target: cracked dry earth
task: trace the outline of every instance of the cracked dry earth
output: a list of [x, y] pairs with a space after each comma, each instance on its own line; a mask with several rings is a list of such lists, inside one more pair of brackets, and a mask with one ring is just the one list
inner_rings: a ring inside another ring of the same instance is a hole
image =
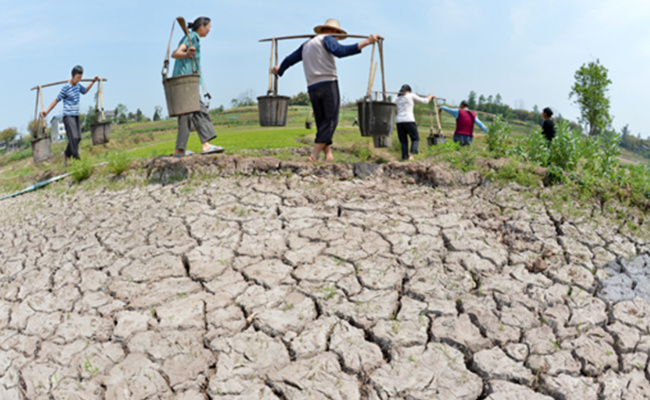
[[[47, 190], [4, 201], [0, 213], [0, 377], [0, 399], [508, 399], [641, 399], [649, 397], [650, 305], [639, 297], [616, 302], [599, 295], [599, 281], [608, 278], [608, 262], [642, 254], [649, 242], [612, 224], [595, 208], [581, 215], [561, 215], [535, 193], [515, 185], [499, 186], [482, 181], [476, 174], [442, 179], [445, 171], [422, 165], [417, 175], [396, 164], [381, 165], [358, 178], [359, 166], [311, 166], [294, 163], [291, 172], [217, 174], [196, 184], [190, 180], [164, 186], [146, 183], [121, 191], [76, 189], [71, 195]], [[643, 232], [649, 223], [637, 220]]]

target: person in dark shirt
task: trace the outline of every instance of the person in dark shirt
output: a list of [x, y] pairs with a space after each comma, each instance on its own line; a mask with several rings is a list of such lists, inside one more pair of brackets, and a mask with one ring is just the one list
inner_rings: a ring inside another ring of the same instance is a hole
[[552, 119], [553, 111], [549, 107], [545, 107], [543, 111], [542, 115], [544, 119], [542, 126], [542, 133], [550, 144], [555, 136], [556, 134], [555, 125]]

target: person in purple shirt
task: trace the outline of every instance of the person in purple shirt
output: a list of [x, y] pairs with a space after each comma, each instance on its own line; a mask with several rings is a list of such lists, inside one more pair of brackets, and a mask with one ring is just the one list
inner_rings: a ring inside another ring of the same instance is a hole
[[333, 161], [334, 159], [331, 149], [332, 139], [338, 123], [340, 104], [340, 96], [336, 70], [335, 57], [341, 58], [360, 53], [363, 48], [382, 39], [381, 35], [371, 34], [367, 39], [352, 45], [342, 45], [337, 41], [346, 37], [342, 36], [332, 36], [332, 34], [346, 34], [337, 19], [328, 19], [323, 25], [315, 26], [314, 31], [317, 35], [304, 43], [296, 50], [284, 59], [280, 65], [273, 68], [273, 73], [281, 77], [290, 66], [302, 61], [317, 129], [315, 145], [308, 160], [312, 162], [317, 161], [322, 151], [326, 161]]

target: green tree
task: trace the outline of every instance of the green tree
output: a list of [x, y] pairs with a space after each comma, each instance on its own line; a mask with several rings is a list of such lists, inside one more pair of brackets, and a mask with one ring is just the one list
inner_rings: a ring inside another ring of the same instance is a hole
[[289, 104], [292, 105], [302, 105], [306, 106], [310, 104], [310, 102], [309, 95], [305, 92], [299, 92], [299, 93], [290, 99]]
[[477, 97], [476, 92], [472, 91], [471, 90], [468, 96], [468, 102], [469, 108], [473, 110], [476, 109], [477, 103]]
[[115, 110], [115, 120], [119, 123], [125, 123], [127, 120], [127, 115], [128, 111], [126, 106], [120, 103], [121, 104], [118, 104]]
[[152, 121], [158, 121], [161, 119], [162, 111], [162, 107], [160, 106], [155, 106], [155, 111], [152, 119], [154, 120]]
[[137, 122], [141, 122], [143, 119], [143, 115], [142, 111], [138, 108], [135, 115], [135, 121]]
[[18, 134], [17, 128], [13, 127], [10, 127], [0, 132], [0, 141], [6, 141], [7, 143], [14, 140]]
[[577, 70], [574, 76], [575, 82], [569, 95], [570, 99], [575, 97], [574, 102], [579, 105], [581, 112], [581, 116], [580, 121], [587, 126], [589, 135], [593, 136], [604, 130], [613, 121], [609, 113], [610, 101], [607, 95], [608, 87], [612, 82], [608, 77], [608, 71], [598, 60], [584, 64]]

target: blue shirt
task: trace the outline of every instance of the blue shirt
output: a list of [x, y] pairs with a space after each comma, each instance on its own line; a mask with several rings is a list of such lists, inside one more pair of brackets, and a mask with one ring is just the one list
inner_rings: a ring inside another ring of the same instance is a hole
[[[456, 119], [458, 119], [459, 111], [458, 109], [452, 109], [445, 106], [440, 106], [440, 109], [452, 115]], [[485, 132], [487, 132], [487, 130], [486, 126], [482, 123], [478, 117], [477, 115], [475, 118], [475, 124], [479, 126], [479, 128]]]
[[[189, 74], [197, 72], [201, 75], [200, 62], [200, 39], [199, 35], [195, 32], [190, 32], [190, 36], [192, 44], [196, 49], [195, 63], [193, 58], [185, 58], [175, 59], [173, 72], [172, 76], [176, 76]], [[186, 34], [181, 40], [178, 46], [185, 45], [189, 48], [190, 47], [188, 37]]]
[[86, 94], [87, 92], [86, 88], [81, 84], [79, 83], [73, 86], [68, 83], [64, 85], [56, 99], [59, 101], [63, 101], [63, 116], [78, 116], [80, 108], [80, 94]]

